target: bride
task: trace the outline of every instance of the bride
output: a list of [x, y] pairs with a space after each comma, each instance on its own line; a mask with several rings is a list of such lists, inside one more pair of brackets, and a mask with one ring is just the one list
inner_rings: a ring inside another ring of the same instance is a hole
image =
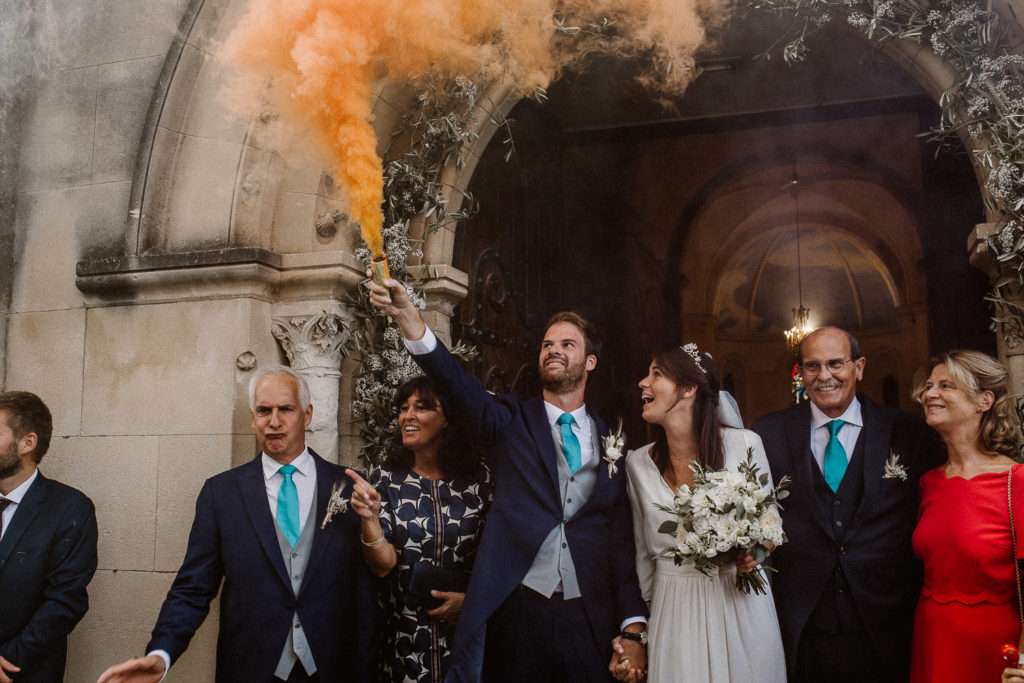
[[[678, 566], [665, 553], [675, 538], [657, 530], [671, 515], [655, 507], [655, 503], [671, 505], [675, 489], [694, 480], [690, 464], [697, 461], [709, 469], [735, 468], [746, 459], [748, 447], [753, 447], [754, 460], [763, 474], [770, 470], [759, 436], [744, 429], [730, 395], [724, 394], [726, 405], [719, 408], [720, 373], [709, 354], [701, 354], [693, 343], [654, 355], [648, 374], [640, 383], [643, 416], [656, 440], [628, 454], [626, 464], [636, 546], [637, 571], [643, 595], [650, 608], [648, 663], [650, 683], [665, 683], [677, 681], [717, 683], [748, 681], [784, 682], [786, 677], [783, 649], [772, 595], [744, 594], [735, 588], [737, 565], [722, 566], [717, 577], [708, 578], [689, 564]], [[756, 566], [748, 554], [737, 563], [745, 571]]]

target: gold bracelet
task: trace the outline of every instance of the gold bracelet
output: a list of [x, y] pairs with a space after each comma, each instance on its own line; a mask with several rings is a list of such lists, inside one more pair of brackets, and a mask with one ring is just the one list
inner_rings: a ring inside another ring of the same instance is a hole
[[366, 547], [370, 548], [378, 546], [385, 541], [385, 535], [382, 530], [381, 536], [377, 539], [371, 542], [365, 541], [361, 532], [360, 537], [361, 543]]

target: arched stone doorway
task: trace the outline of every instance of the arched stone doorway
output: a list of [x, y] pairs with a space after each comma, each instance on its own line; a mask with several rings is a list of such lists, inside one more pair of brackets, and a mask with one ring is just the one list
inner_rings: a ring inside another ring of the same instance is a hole
[[[246, 3], [223, 0], [193, 0], [167, 62], [141, 146], [148, 161], [137, 169], [131, 209], [122, 233], [112, 229], [105, 242], [94, 244], [79, 267], [79, 286], [96, 306], [192, 301], [228, 297], [244, 306], [256, 356], [279, 360], [283, 355], [269, 339], [276, 320], [289, 319], [297, 330], [320, 312], [346, 316], [345, 295], [362, 279], [362, 268], [353, 255], [355, 227], [331, 216], [339, 194], [318, 157], [300, 146], [277, 145], [275, 119], [235, 117], [217, 95], [227, 82], [227, 72], [208, 49], [235, 24]], [[661, 151], [683, 139], [711, 145], [700, 170], [709, 171], [720, 158], [741, 159], [746, 152], [721, 146], [715, 154], [713, 138], [751, 128], [813, 128], [848, 119], [850, 103], [832, 94], [828, 104], [788, 100], [801, 91], [799, 78], [773, 95], [777, 100], [755, 112], [744, 110], [744, 88], [765, 78], [762, 63], [749, 71], [734, 68], [736, 61], [716, 58], [682, 101], [676, 114], [651, 119], [650, 101], [626, 88], [626, 98], [609, 97], [609, 86], [596, 94], [587, 74], [555, 84], [548, 115], [536, 110], [530, 120], [550, 122], [547, 130], [567, 159], [568, 194], [581, 197], [590, 192], [628, 194], [627, 202], [563, 202], [559, 219], [563, 254], [597, 263], [609, 252], [617, 257], [597, 266], [560, 269], [557, 252], [542, 265], [558, 276], [549, 282], [534, 282], [532, 296], [548, 298], [525, 317], [522, 333], [510, 342], [520, 356], [497, 373], [497, 365], [478, 370], [497, 385], [514, 386], [532, 355], [528, 329], [553, 308], [583, 303], [608, 315], [607, 334], [619, 358], [598, 387], [607, 398], [627, 394], [646, 363], [649, 349], [686, 336], [714, 347], [715, 291], [724, 271], [698, 278], [688, 262], [706, 263], [683, 249], [693, 212], [703, 211], [712, 176], [694, 177]], [[921, 125], [900, 138], [902, 146], [929, 122], [920, 112], [921, 86], [934, 98], [946, 74], [941, 64], [902, 45], [887, 50], [909, 68], [892, 87], [893, 66], [870, 73], [853, 104], [855, 119], [885, 114], [892, 106]], [[476, 257], [456, 262], [456, 226], [431, 233], [414, 224], [413, 232], [423, 239], [426, 287], [431, 296], [431, 322], [443, 330], [453, 307], [476, 281]], [[480, 96], [479, 135], [464, 167], [447, 172], [451, 206], [457, 206], [488, 152], [498, 122], [519, 100], [502, 84], [493, 84]], [[379, 140], [387, 141], [413, 91], [393, 85], [380, 92], [373, 111]], [[863, 68], [851, 59], [837, 59], [801, 78], [833, 85]], [[871, 246], [868, 251], [890, 262], [893, 283], [914, 278], [912, 259]], [[849, 31], [839, 30], [835, 39], [847, 46], [834, 54], [871, 54], [865, 42]], [[245, 417], [244, 376], [238, 374], [234, 421]], [[620, 65], [610, 64], [612, 91], [627, 82]], [[918, 225], [930, 225], [927, 205], [910, 209]], [[922, 304], [905, 291], [896, 300], [900, 311]], [[595, 123], [580, 114], [595, 103], [603, 109]], [[355, 439], [345, 415], [339, 425], [342, 441]], [[746, 360], [744, 381], [750, 384], [755, 363]], [[858, 228], [839, 226], [869, 242]], [[913, 194], [913, 189], [890, 188], [897, 195]], [[525, 291], [522, 283], [512, 283], [517, 297]], [[586, 284], [596, 272], [600, 288]], [[590, 72], [605, 75], [606, 62]], [[740, 79], [723, 90], [722, 79]], [[718, 112], [707, 102], [724, 101]], [[980, 221], [980, 212], [962, 226]], [[658, 191], [637, 194], [644, 186]], [[752, 221], [755, 230], [770, 226]], [[594, 243], [592, 252], [577, 246]]]

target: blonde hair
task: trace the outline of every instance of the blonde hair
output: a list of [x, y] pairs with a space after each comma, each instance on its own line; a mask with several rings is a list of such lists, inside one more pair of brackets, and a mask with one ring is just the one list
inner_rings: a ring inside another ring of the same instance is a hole
[[927, 369], [921, 368], [915, 377], [912, 399], [920, 404], [928, 376], [937, 365], [945, 365], [955, 386], [966, 393], [972, 398], [976, 398], [986, 391], [990, 391], [994, 397], [993, 405], [981, 415], [979, 439], [984, 450], [992, 454], [1001, 454], [1016, 460], [1021, 460], [1021, 436], [1014, 397], [1008, 393], [1008, 371], [1000, 362], [988, 354], [971, 350], [954, 350], [933, 357]]

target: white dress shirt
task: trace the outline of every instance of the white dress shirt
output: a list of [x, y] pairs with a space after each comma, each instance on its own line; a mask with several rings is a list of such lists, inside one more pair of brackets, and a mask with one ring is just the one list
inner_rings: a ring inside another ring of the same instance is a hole
[[30, 487], [37, 477], [39, 472], [38, 468], [35, 468], [29, 478], [9, 493], [3, 497], [12, 502], [2, 512], [0, 527], [0, 539], [6, 534], [16, 510]]
[[837, 418], [832, 418], [826, 415], [811, 401], [811, 448], [813, 456], [820, 470], [824, 474], [824, 452], [829, 440], [830, 431], [827, 425], [834, 419], [838, 419], [845, 422], [836, 436], [845, 451], [848, 463], [852, 457], [853, 451], [863, 425], [861, 404], [855, 396], [850, 405], [842, 415]]
[[[594, 457], [594, 450], [592, 432], [592, 423], [584, 405], [570, 412], [574, 420], [571, 426], [572, 431], [579, 441], [581, 449], [581, 465], [587, 465]], [[560, 408], [544, 400], [544, 405], [548, 421], [550, 426], [560, 432], [562, 426], [555, 424], [564, 411]]]
[[[290, 464], [296, 467], [296, 471], [292, 475], [292, 480], [295, 485], [298, 496], [300, 531], [304, 529], [316, 491], [316, 464], [307, 448], [297, 457]], [[278, 494], [285, 477], [279, 471], [282, 465], [262, 452], [261, 457], [268, 501], [272, 515], [276, 523], [278, 503]]]

